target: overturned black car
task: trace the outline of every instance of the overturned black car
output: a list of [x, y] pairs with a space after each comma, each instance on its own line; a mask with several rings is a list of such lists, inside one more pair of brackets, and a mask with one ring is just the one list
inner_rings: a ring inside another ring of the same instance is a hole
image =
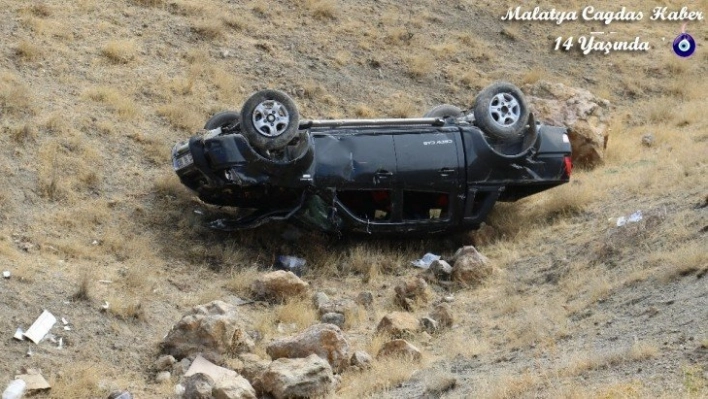
[[285, 220], [330, 232], [393, 233], [434, 233], [477, 228], [497, 201], [513, 201], [567, 182], [571, 173], [571, 148], [565, 128], [548, 126], [535, 122], [519, 89], [509, 83], [499, 82], [484, 89], [477, 97], [473, 108], [466, 112], [452, 105], [438, 105], [421, 118], [330, 120], [301, 120], [294, 102], [283, 91], [265, 90], [254, 93], [244, 104], [240, 113], [227, 111], [215, 115], [204, 125], [205, 132], [175, 145], [172, 151], [173, 167], [183, 184], [196, 192], [204, 203], [238, 208], [241, 213], [233, 218], [216, 220], [209, 225], [217, 229], [234, 230], [255, 227], [272, 220]]

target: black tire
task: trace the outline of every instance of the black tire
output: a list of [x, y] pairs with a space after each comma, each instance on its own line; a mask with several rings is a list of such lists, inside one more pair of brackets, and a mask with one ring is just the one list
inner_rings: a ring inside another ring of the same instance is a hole
[[285, 93], [275, 90], [263, 90], [255, 93], [244, 103], [241, 112], [241, 119], [242, 133], [253, 147], [262, 150], [275, 150], [283, 148], [297, 135], [299, 124], [299, 113], [293, 100]]
[[496, 82], [481, 91], [476, 98], [473, 110], [476, 125], [484, 132], [493, 138], [508, 142], [517, 140], [523, 137], [529, 116], [529, 110], [527, 102], [522, 92], [513, 84], [506, 82]]
[[205, 124], [204, 127], [205, 130], [211, 130], [215, 129], [219, 127], [233, 126], [239, 122], [239, 113], [234, 111], [223, 111], [213, 115]]
[[465, 115], [460, 108], [453, 105], [447, 104], [442, 104], [432, 108], [427, 112], [425, 113], [424, 117], [432, 117], [447, 118], [449, 117], [457, 119]]

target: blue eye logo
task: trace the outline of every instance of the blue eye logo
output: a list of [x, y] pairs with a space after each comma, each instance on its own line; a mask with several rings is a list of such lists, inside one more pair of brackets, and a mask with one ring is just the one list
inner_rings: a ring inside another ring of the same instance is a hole
[[685, 32], [686, 23], [682, 28], [682, 33], [677, 36], [673, 42], [672, 48], [676, 55], [683, 58], [690, 57], [694, 53], [696, 49], [696, 45], [695, 41], [691, 35]]

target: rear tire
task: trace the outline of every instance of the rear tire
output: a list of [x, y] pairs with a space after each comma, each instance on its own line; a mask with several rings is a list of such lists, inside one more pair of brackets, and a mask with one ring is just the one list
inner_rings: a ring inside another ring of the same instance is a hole
[[523, 93], [513, 84], [506, 82], [497, 82], [482, 90], [477, 96], [473, 110], [476, 125], [484, 132], [493, 138], [506, 142], [515, 141], [523, 137], [529, 116], [529, 109]]
[[212, 130], [220, 127], [223, 128], [228, 126], [232, 126], [236, 125], [239, 121], [240, 117], [238, 112], [232, 111], [223, 111], [213, 115], [206, 123], [204, 127], [205, 130]]
[[444, 119], [450, 117], [456, 119], [465, 116], [463, 112], [460, 108], [453, 105], [447, 104], [442, 104], [432, 108], [427, 112], [425, 113], [424, 117], [436, 117]]

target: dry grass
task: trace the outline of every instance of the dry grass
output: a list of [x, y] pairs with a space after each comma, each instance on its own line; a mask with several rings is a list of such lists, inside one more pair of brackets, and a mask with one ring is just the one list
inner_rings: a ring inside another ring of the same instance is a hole
[[116, 113], [122, 120], [129, 120], [135, 117], [138, 113], [138, 108], [128, 93], [124, 93], [113, 87], [107, 86], [98, 86], [87, 90], [84, 93], [85, 96], [94, 101], [107, 105], [110, 110]]
[[296, 298], [287, 300], [284, 304], [275, 306], [273, 310], [274, 316], [276, 322], [283, 323], [296, 326], [298, 331], [300, 331], [318, 322], [318, 313], [313, 307], [311, 299], [309, 298]]
[[194, 33], [200, 38], [206, 40], [215, 40], [223, 36], [223, 27], [212, 20], [204, 19], [206, 20], [201, 20], [193, 24], [191, 28]]
[[33, 99], [30, 92], [17, 76], [8, 72], [0, 72], [0, 109], [2, 109], [4, 114], [12, 116], [19, 116], [25, 114], [31, 114], [34, 112], [33, 105]]
[[126, 64], [134, 60], [138, 51], [138, 48], [135, 42], [131, 40], [115, 40], [107, 43], [101, 50], [101, 54], [111, 62], [117, 64]]
[[336, 0], [305, 0], [304, 4], [307, 9], [312, 16], [316, 19], [321, 21], [332, 20], [336, 19], [337, 17], [338, 6]]
[[21, 40], [17, 45], [15, 49], [15, 55], [23, 61], [35, 61], [41, 57], [43, 53], [42, 48], [31, 42], [26, 40]]
[[343, 398], [351, 398], [374, 397], [378, 396], [381, 392], [394, 387], [409, 378], [411, 374], [415, 371], [408, 362], [402, 359], [391, 358], [374, 361], [372, 369], [342, 374], [342, 387], [337, 392], [337, 396]]

